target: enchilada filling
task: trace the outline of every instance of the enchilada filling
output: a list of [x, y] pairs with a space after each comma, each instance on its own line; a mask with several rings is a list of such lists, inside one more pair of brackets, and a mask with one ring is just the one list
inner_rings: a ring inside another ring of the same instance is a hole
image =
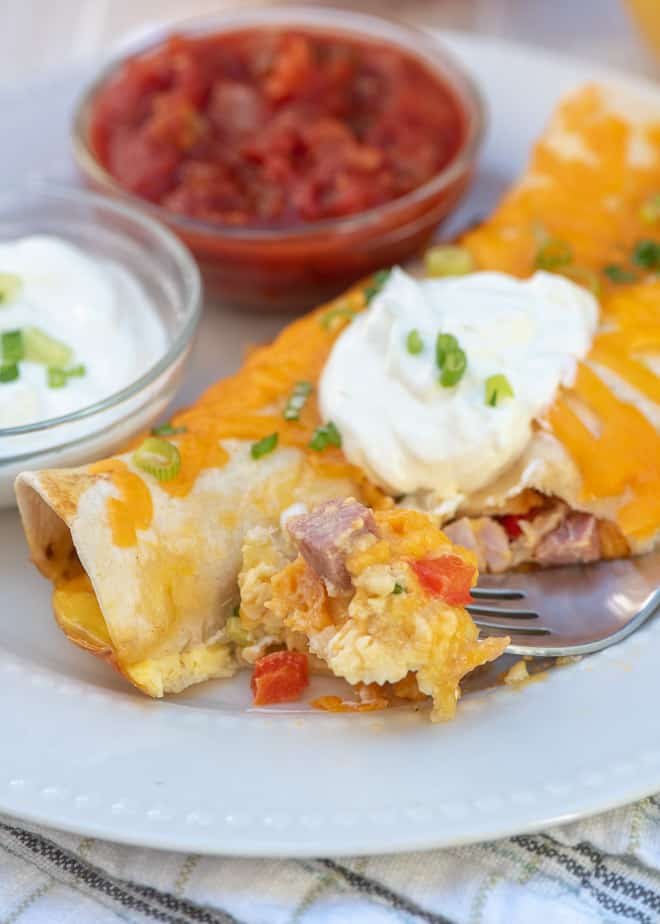
[[[349, 682], [366, 706], [379, 701], [385, 706], [393, 696], [429, 695], [433, 703], [432, 718], [439, 721], [453, 717], [460, 691], [460, 679], [476, 667], [499, 656], [508, 644], [508, 638], [478, 639], [478, 630], [465, 609], [477, 572], [472, 554], [454, 547], [427, 515], [416, 511], [392, 509], [374, 512], [353, 499], [327, 502], [313, 511], [289, 518], [281, 530], [258, 527], [247, 534], [243, 547], [243, 567], [239, 576], [241, 599], [239, 620], [247, 643], [239, 647], [240, 660], [255, 664], [255, 702], [266, 703], [261, 676], [273, 649], [284, 645], [291, 652], [310, 657], [312, 664]], [[289, 665], [290, 683], [279, 683], [271, 701], [284, 701], [299, 691], [292, 674], [300, 669], [296, 661]], [[320, 708], [337, 708], [335, 700], [322, 697]]]

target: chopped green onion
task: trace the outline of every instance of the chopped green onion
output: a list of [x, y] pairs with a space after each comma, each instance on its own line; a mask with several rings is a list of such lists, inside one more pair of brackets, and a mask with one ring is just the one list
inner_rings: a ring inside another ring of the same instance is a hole
[[407, 334], [406, 343], [407, 351], [412, 355], [418, 355], [424, 350], [424, 343], [418, 330], [414, 329]]
[[488, 377], [485, 382], [485, 403], [489, 406], [495, 407], [500, 403], [502, 399], [514, 397], [514, 393], [513, 389], [507, 377], [502, 374], [496, 374]]
[[7, 304], [16, 298], [22, 287], [22, 282], [21, 277], [14, 273], [0, 272], [0, 305]]
[[548, 271], [554, 271], [566, 266], [573, 261], [573, 250], [570, 244], [564, 240], [550, 238], [543, 243], [539, 248], [536, 255], [535, 262], [536, 268]]
[[66, 369], [56, 366], [49, 366], [47, 373], [48, 386], [52, 388], [57, 388], [65, 386], [70, 378], [75, 377], [83, 377], [86, 373], [86, 367], [82, 364]]
[[47, 334], [38, 327], [26, 327], [22, 329], [24, 348], [24, 358], [29, 361], [49, 366], [54, 366], [63, 368], [69, 365], [73, 357], [73, 352], [70, 347]]
[[643, 239], [638, 242], [633, 253], [633, 262], [638, 265], [646, 269], [654, 269], [660, 266], [660, 243], [650, 239]]
[[279, 436], [277, 432], [274, 432], [255, 443], [251, 447], [251, 455], [253, 459], [257, 460], [268, 454], [274, 450], [278, 444]]
[[308, 381], [298, 381], [294, 387], [284, 409], [283, 415], [286, 420], [299, 420], [301, 411], [313, 389], [312, 383]]
[[618, 265], [612, 264], [604, 267], [603, 272], [611, 281], [617, 284], [635, 282], [637, 278], [635, 274]]
[[405, 589], [403, 585], [397, 582], [394, 586], [393, 591], [392, 589], [392, 594], [397, 595], [402, 594], [405, 590]]
[[427, 275], [433, 277], [443, 277], [470, 274], [474, 269], [474, 260], [469, 250], [465, 247], [453, 245], [440, 245], [430, 248], [424, 255], [425, 270]]
[[334, 329], [336, 320], [341, 319], [351, 321], [358, 313], [347, 305], [341, 305], [326, 312], [320, 317], [319, 322], [322, 328], [329, 330]]
[[181, 467], [181, 456], [176, 446], [172, 443], [158, 437], [148, 437], [133, 454], [133, 462], [140, 469], [152, 475], [158, 480], [164, 482], [172, 480], [178, 473]]
[[59, 388], [63, 387], [67, 384], [68, 378], [65, 370], [59, 367], [48, 367], [47, 374], [47, 383], [49, 388]]
[[8, 383], [14, 381], [19, 378], [19, 368], [17, 363], [1, 364], [0, 367], [0, 383]]
[[342, 440], [341, 435], [333, 422], [329, 421], [326, 426], [328, 437], [328, 441], [330, 445], [337, 448], [341, 448], [342, 444]]
[[308, 445], [312, 449], [316, 451], [322, 451], [329, 446], [340, 448], [342, 444], [342, 440], [341, 435], [333, 422], [329, 421], [325, 426], [319, 426], [315, 431]]
[[84, 364], [79, 364], [66, 370], [67, 378], [78, 377], [82, 377], [86, 375], [86, 368]]
[[467, 368], [467, 358], [465, 353], [460, 347], [447, 353], [444, 360], [440, 377], [440, 384], [444, 387], [454, 387], [460, 382]]
[[250, 634], [242, 625], [238, 617], [232, 616], [227, 621], [225, 626], [227, 638], [232, 642], [240, 647], [244, 647], [252, 641]]
[[654, 194], [645, 201], [640, 208], [640, 216], [641, 220], [648, 224], [657, 224], [660, 220], [660, 194]]
[[22, 331], [18, 329], [3, 332], [1, 336], [2, 350], [2, 361], [9, 364], [19, 362], [24, 358], [25, 352]]
[[459, 345], [457, 339], [453, 335], [440, 333], [437, 337], [436, 342], [436, 363], [439, 368], [443, 367], [447, 354], [459, 349]]
[[364, 288], [364, 297], [367, 304], [380, 292], [385, 285], [390, 275], [391, 269], [383, 269], [376, 272], [373, 276], [370, 283]]
[[187, 432], [188, 428], [184, 426], [174, 426], [169, 422], [164, 424], [153, 428], [152, 427], [151, 434], [155, 436], [170, 436], [182, 434]]

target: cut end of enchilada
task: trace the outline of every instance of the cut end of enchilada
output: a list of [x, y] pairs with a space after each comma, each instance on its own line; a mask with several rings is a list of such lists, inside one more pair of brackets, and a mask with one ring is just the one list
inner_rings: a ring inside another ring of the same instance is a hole
[[[465, 607], [477, 574], [473, 554], [452, 544], [425, 513], [393, 509], [373, 512], [352, 499], [328, 502], [312, 512], [291, 518], [282, 530], [269, 530], [259, 527], [247, 534], [243, 548], [243, 567], [239, 576], [241, 595], [239, 622], [245, 641], [239, 649], [242, 660], [261, 666], [264, 653], [283, 642], [293, 651], [308, 653], [327, 671], [357, 687], [366, 705], [385, 704], [397, 696], [430, 696], [433, 703], [432, 718], [437, 721], [453, 718], [460, 693], [460, 681], [465, 674], [502, 654], [509, 641], [508, 637], [479, 640], [479, 633]], [[319, 702], [320, 708], [340, 708], [333, 698]]]

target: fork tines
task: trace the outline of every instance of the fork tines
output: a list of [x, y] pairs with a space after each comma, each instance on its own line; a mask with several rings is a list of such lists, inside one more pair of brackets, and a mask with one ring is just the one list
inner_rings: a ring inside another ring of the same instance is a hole
[[527, 635], [548, 635], [551, 630], [544, 626], [536, 624], [530, 624], [530, 621], [538, 619], [540, 615], [535, 610], [501, 605], [510, 601], [519, 600], [524, 600], [526, 594], [520, 590], [508, 588], [484, 587], [474, 587], [471, 592], [473, 597], [477, 602], [466, 607], [478, 627], [485, 629], [504, 631], [511, 634], [523, 633]]

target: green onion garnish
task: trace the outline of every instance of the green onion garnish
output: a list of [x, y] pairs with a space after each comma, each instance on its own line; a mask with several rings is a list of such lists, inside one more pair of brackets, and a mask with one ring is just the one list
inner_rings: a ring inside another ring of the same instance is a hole
[[467, 358], [465, 353], [460, 347], [447, 353], [444, 360], [440, 377], [440, 384], [444, 387], [454, 387], [460, 382], [467, 368]]
[[507, 377], [502, 374], [495, 374], [487, 378], [485, 382], [485, 403], [489, 406], [496, 407], [503, 399], [513, 397], [514, 393], [513, 389]]
[[633, 253], [633, 262], [639, 266], [648, 269], [654, 269], [660, 266], [660, 243], [650, 239], [643, 239], [638, 242]]
[[174, 427], [170, 422], [164, 424], [153, 428], [152, 427], [151, 434], [155, 436], [170, 436], [182, 434], [188, 431], [188, 427], [183, 426]]
[[335, 321], [341, 319], [351, 321], [358, 313], [347, 305], [341, 305], [326, 312], [320, 317], [319, 322], [322, 327], [327, 330], [332, 330], [335, 326]]
[[49, 388], [60, 388], [65, 386], [68, 382], [66, 371], [59, 367], [49, 367], [47, 371], [47, 383]]
[[7, 364], [16, 363], [22, 360], [25, 354], [22, 331], [18, 329], [3, 332], [1, 336], [2, 352], [2, 361]]
[[16, 298], [22, 287], [22, 282], [21, 277], [14, 273], [0, 272], [0, 305], [7, 304]]
[[0, 365], [0, 383], [8, 383], [16, 380], [19, 376], [19, 368], [17, 363], [11, 363], [9, 364], [4, 364]]
[[49, 366], [47, 372], [47, 380], [49, 388], [59, 388], [65, 386], [70, 378], [75, 377], [83, 377], [86, 373], [86, 367], [82, 364], [66, 369], [56, 366]]
[[227, 638], [240, 647], [248, 645], [252, 640], [250, 634], [243, 626], [238, 617], [232, 616], [227, 621], [225, 627]]
[[424, 261], [426, 274], [431, 277], [442, 277], [468, 274], [474, 270], [474, 260], [469, 250], [465, 247], [453, 245], [441, 245], [430, 248], [424, 255]]
[[640, 208], [640, 216], [641, 220], [648, 224], [656, 224], [660, 219], [660, 194], [654, 194], [645, 201]]
[[364, 297], [367, 304], [380, 292], [385, 285], [390, 275], [391, 269], [383, 269], [378, 271], [374, 274], [370, 283], [364, 288]]
[[283, 412], [283, 415], [286, 420], [299, 420], [301, 411], [313, 389], [312, 383], [308, 381], [298, 381], [295, 385], [288, 399]]
[[329, 446], [340, 448], [342, 444], [342, 440], [341, 435], [333, 422], [329, 421], [325, 426], [319, 426], [315, 431], [308, 445], [312, 449], [316, 451], [322, 451]]
[[437, 337], [436, 342], [436, 363], [439, 368], [443, 367], [447, 354], [460, 348], [457, 339], [453, 335], [440, 333]]
[[255, 443], [251, 447], [251, 455], [253, 459], [257, 460], [268, 454], [274, 450], [278, 444], [279, 436], [277, 432], [274, 432]]
[[558, 239], [551, 238], [545, 241], [538, 249], [535, 259], [535, 264], [536, 268], [548, 271], [554, 271], [566, 266], [573, 262], [573, 250], [571, 246], [568, 242]]
[[611, 281], [618, 284], [625, 283], [629, 283], [635, 281], [637, 278], [635, 274], [618, 265], [612, 264], [604, 267], [603, 272]]
[[412, 355], [418, 355], [424, 350], [424, 343], [418, 330], [414, 329], [407, 334], [406, 343], [407, 351]]
[[45, 365], [64, 368], [68, 366], [73, 357], [73, 352], [70, 347], [47, 334], [38, 327], [26, 327], [22, 330], [24, 349], [24, 358], [29, 361]]
[[133, 462], [140, 469], [152, 475], [158, 480], [164, 482], [172, 480], [178, 473], [181, 467], [181, 456], [176, 446], [172, 443], [158, 437], [148, 437], [133, 454]]
[[405, 589], [403, 585], [397, 582], [394, 586], [393, 591], [392, 589], [392, 594], [397, 595], [402, 593], [406, 590]]
[[84, 364], [79, 364], [66, 370], [67, 378], [76, 377], [83, 377], [86, 373], [86, 368]]

